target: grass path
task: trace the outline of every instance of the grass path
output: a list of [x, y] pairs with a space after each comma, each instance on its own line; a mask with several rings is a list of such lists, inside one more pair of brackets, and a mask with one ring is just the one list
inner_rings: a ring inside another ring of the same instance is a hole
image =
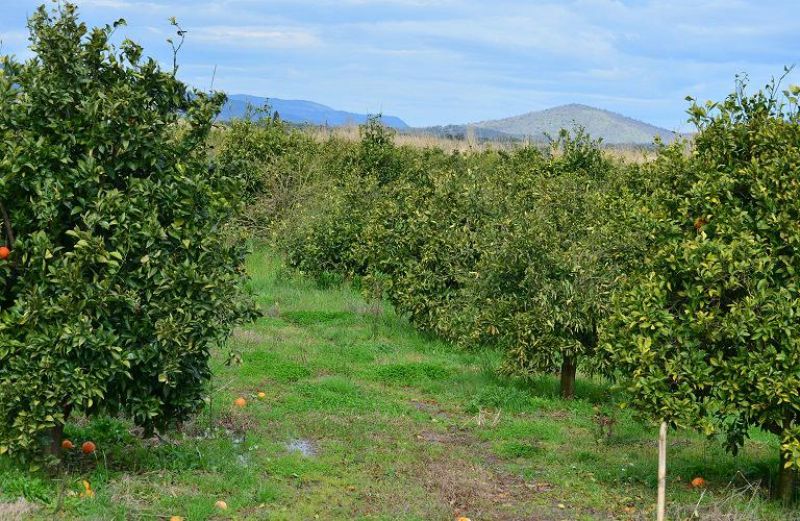
[[[266, 317], [234, 335], [234, 347], [241, 352], [241, 365], [226, 366], [223, 354], [214, 358], [215, 375], [208, 409], [191, 424], [164, 440], [139, 440], [124, 421], [108, 419], [68, 426], [67, 434], [74, 440], [94, 439], [101, 450], [96, 461], [72, 457], [64, 484], [63, 510], [53, 515], [62, 482], [0, 465], [0, 516], [13, 519], [11, 502], [21, 496], [40, 506], [35, 519], [166, 519], [175, 514], [190, 520], [226, 519], [281, 520], [450, 520], [463, 515], [474, 520], [528, 520], [651, 519], [656, 481], [656, 436], [614, 405], [615, 397], [602, 384], [582, 381], [575, 402], [560, 401], [552, 378], [524, 384], [495, 377], [497, 354], [457, 352], [446, 344], [419, 334], [387, 307], [365, 303], [350, 287], [323, 289], [288, 274], [268, 251], [259, 249], [248, 262], [255, 290]], [[758, 435], [737, 458], [725, 454], [718, 444], [692, 435], [671, 433], [669, 498], [675, 510], [699, 503], [710, 519], [726, 509], [739, 512], [737, 519], [788, 519], [792, 514], [744, 493], [733, 496], [727, 484], [765, 479], [775, 462], [776, 441]], [[687, 484], [695, 475], [702, 475], [711, 485], [704, 495]], [[84, 477], [95, 492], [91, 499], [78, 495]], [[237, 396], [247, 397], [248, 405], [240, 409], [232, 405]], [[226, 500], [229, 510], [219, 511], [213, 503]]]

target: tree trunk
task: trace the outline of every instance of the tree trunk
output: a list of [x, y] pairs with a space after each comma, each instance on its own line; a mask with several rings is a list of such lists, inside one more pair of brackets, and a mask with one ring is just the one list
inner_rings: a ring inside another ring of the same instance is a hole
[[560, 390], [562, 398], [567, 399], [573, 399], [575, 394], [575, 381], [576, 377], [577, 361], [575, 355], [564, 355], [561, 368]]
[[785, 506], [792, 503], [794, 499], [794, 493], [796, 478], [796, 470], [794, 467], [786, 468], [786, 464], [790, 458], [790, 454], [782, 451], [779, 463], [777, 486], [774, 493], [776, 499], [780, 499]]
[[60, 459], [61, 455], [64, 425], [62, 424], [58, 424], [50, 430], [50, 446], [48, 450], [48, 453], [58, 459]]
[[59, 460], [61, 459], [62, 446], [64, 426], [71, 414], [72, 406], [70, 405], [63, 405], [63, 423], [57, 423], [50, 431], [50, 445], [47, 450], [47, 453]]

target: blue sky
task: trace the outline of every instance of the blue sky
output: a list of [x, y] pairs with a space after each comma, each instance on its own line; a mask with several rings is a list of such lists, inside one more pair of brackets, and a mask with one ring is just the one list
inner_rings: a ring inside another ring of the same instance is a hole
[[[522, 0], [177, 0], [76, 0], [87, 23], [104, 24], [123, 16], [129, 23], [120, 36], [128, 36], [144, 45], [147, 53], [167, 63], [171, 54], [165, 40], [173, 32], [166, 19], [175, 15], [189, 33], [181, 58], [180, 77], [193, 85], [207, 90], [216, 64], [215, 87], [230, 92], [291, 99], [308, 99], [346, 110], [398, 115], [414, 126], [481, 121], [574, 102], [610, 109], [673, 130], [687, 130], [684, 98], [719, 99], [732, 90], [735, 73], [747, 72], [756, 87], [781, 73], [784, 65], [800, 64], [800, 21], [798, 0], [574, 0], [552, 1]], [[3, 52], [26, 56], [25, 19], [41, 1], [0, 0], [0, 36]], [[800, 84], [798, 71], [787, 81]]]

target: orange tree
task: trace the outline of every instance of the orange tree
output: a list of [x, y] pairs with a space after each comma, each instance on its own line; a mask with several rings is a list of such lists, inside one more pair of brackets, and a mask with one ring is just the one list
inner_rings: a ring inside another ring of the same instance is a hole
[[651, 417], [678, 427], [693, 427], [708, 434], [721, 433], [733, 450], [741, 446], [752, 426], [780, 435], [782, 444], [777, 494], [785, 500], [792, 496], [794, 475], [800, 459], [800, 280], [800, 117], [797, 108], [797, 88], [782, 100], [774, 87], [749, 96], [743, 86], [722, 102], [692, 107], [690, 112], [699, 132], [688, 155], [682, 143], [662, 150], [650, 170], [662, 185], [641, 208], [639, 218], [649, 230], [653, 246], [639, 271], [615, 300], [615, 311], [604, 328], [605, 350], [630, 394], [630, 402]]
[[528, 377], [544, 373], [560, 373], [562, 397], [574, 397], [576, 371], [580, 362], [587, 371], [597, 368], [596, 359], [604, 354], [598, 347], [598, 326], [605, 316], [609, 292], [623, 268], [615, 256], [619, 240], [627, 235], [618, 229], [609, 234], [608, 217], [610, 207], [615, 207], [624, 172], [605, 158], [598, 144], [579, 128], [573, 134], [563, 130], [553, 144], [553, 153], [538, 168], [517, 174], [516, 185], [503, 195], [507, 208], [504, 217], [483, 231], [482, 256], [474, 268], [474, 281], [469, 289], [479, 317], [474, 323], [495, 335], [496, 341], [506, 353], [504, 372]]
[[3, 56], [0, 84], [0, 203], [4, 242], [12, 252], [0, 265], [0, 452], [27, 459], [47, 448], [57, 456], [63, 427], [70, 415], [125, 414], [149, 433], [185, 419], [201, 407], [211, 348], [225, 341], [234, 325], [255, 315], [254, 306], [243, 290], [245, 248], [229, 225], [241, 205], [242, 181], [209, 168], [205, 140], [224, 97], [191, 91], [152, 59], [142, 59], [142, 48], [127, 39], [117, 47], [109, 42], [115, 27], [125, 22], [90, 30], [80, 21], [74, 5], [66, 4], [53, 11], [40, 7], [29, 21], [31, 49], [35, 56], [23, 64]]
[[493, 152], [477, 153], [472, 158], [455, 153], [449, 156], [438, 150], [425, 150], [420, 153], [402, 175], [384, 188], [383, 196], [371, 206], [357, 249], [360, 258], [364, 258], [372, 277], [381, 282], [389, 300], [419, 328], [451, 340], [467, 343], [462, 337], [463, 322], [469, 323], [472, 315], [465, 307], [464, 290], [470, 283], [470, 273], [481, 252], [476, 249], [476, 239], [484, 226], [498, 214], [496, 193], [505, 170], [499, 168], [499, 154]]

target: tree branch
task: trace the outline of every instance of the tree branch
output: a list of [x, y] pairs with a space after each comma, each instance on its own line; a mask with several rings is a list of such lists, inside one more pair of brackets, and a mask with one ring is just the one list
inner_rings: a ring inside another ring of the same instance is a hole
[[9, 245], [13, 245], [15, 241], [15, 237], [13, 231], [12, 225], [10, 220], [9, 215], [4, 205], [0, 201], [0, 215], [3, 219], [4, 225], [9, 243]]

